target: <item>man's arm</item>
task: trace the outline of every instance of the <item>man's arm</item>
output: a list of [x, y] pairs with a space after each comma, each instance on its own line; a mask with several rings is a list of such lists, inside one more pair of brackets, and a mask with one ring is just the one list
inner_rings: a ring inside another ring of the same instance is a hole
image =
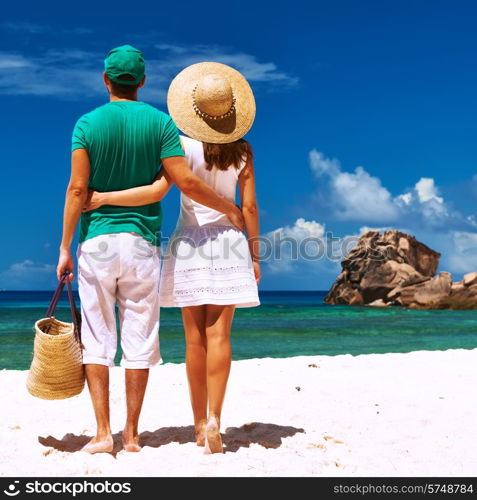
[[209, 186], [193, 173], [190, 169], [184, 157], [178, 156], [163, 158], [161, 162], [172, 180], [184, 194], [196, 202], [223, 213], [228, 216], [231, 222], [242, 232], [245, 224], [241, 210], [235, 204], [220, 196]]
[[88, 186], [90, 171], [90, 163], [88, 154], [86, 149], [76, 149], [72, 152], [71, 175], [66, 194], [63, 222], [63, 233], [57, 270], [58, 280], [65, 271], [70, 271], [70, 280], [72, 281], [74, 277], [74, 261], [71, 254], [71, 245], [80, 216], [88, 194]]

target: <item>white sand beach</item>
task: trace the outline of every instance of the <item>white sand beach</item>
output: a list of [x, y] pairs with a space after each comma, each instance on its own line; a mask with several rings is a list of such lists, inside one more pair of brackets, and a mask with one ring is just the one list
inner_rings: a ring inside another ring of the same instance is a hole
[[[164, 364], [152, 370], [140, 425], [143, 450], [136, 455], [121, 451], [119, 434], [115, 435], [116, 445], [115, 454], [89, 455], [74, 451], [94, 434], [94, 418], [87, 390], [75, 398], [61, 401], [44, 401], [30, 396], [25, 389], [26, 371], [0, 371], [0, 475], [7, 476], [313, 476], [477, 476], [477, 349], [473, 350], [421, 351], [406, 354], [319, 356], [282, 359], [258, 359], [234, 362], [223, 417], [224, 442], [228, 451], [223, 455], [205, 456], [194, 442], [184, 365]], [[111, 407], [113, 432], [120, 433], [125, 415], [122, 368], [114, 368], [112, 372]]]

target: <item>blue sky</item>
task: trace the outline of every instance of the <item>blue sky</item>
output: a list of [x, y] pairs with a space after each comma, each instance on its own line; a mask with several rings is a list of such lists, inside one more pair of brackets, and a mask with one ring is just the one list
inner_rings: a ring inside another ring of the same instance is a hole
[[[1, 123], [3, 181], [0, 186], [3, 209], [3, 235], [0, 250], [0, 289], [48, 289], [53, 286], [64, 194], [69, 175], [71, 130], [78, 116], [107, 101], [101, 82], [102, 61], [108, 49], [128, 42], [143, 50], [146, 57], [148, 81], [140, 98], [165, 110], [164, 96], [171, 78], [192, 62], [211, 60], [227, 63], [242, 71], [249, 80], [257, 99], [257, 117], [249, 138], [255, 150], [258, 193], [263, 234], [295, 238], [299, 243], [308, 238], [340, 237], [333, 259], [293, 260], [286, 247], [280, 259], [264, 264], [262, 289], [327, 289], [339, 272], [339, 257], [344, 243], [353, 241], [367, 228], [395, 228], [407, 231], [442, 254], [440, 269], [451, 271], [456, 280], [465, 272], [477, 270], [477, 140], [477, 32], [475, 28], [477, 8], [473, 2], [374, 2], [366, 1], [243, 3], [208, 2], [200, 7], [196, 2], [143, 2], [133, 11], [131, 2], [82, 3], [70, 11], [64, 5], [24, 3], [2, 7], [0, 26], [0, 89], [3, 119]], [[165, 216], [164, 233], [170, 235], [177, 217], [178, 197], [176, 189], [164, 203]]]

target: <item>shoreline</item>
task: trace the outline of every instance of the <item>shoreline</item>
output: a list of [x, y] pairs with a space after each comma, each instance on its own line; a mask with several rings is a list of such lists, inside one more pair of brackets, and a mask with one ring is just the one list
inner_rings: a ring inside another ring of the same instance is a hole
[[[362, 353], [355, 354], [351, 353], [329, 354], [313, 354], [282, 356], [273, 356], [246, 358], [232, 359], [233, 364], [246, 361], [254, 361], [261, 362], [265, 360], [286, 360], [298, 358], [329, 358], [350, 357], [355, 358], [363, 356], [375, 356], [398, 355], [405, 355], [415, 353], [428, 353], [454, 351], [477, 351], [477, 346], [469, 348], [455, 348], [451, 347], [442, 349], [438, 348], [434, 349], [418, 349], [402, 352], [398, 351]], [[162, 361], [155, 366], [150, 368], [151, 371], [159, 369], [160, 367], [172, 365], [175, 366], [184, 366], [185, 370], [185, 361]], [[7, 372], [22, 372], [27, 373], [30, 369], [16, 368], [0, 368], [0, 373]], [[119, 360], [112, 369], [125, 370], [119, 366]]]
[[[281, 356], [271, 357], [273, 356], [238, 359], [232, 359], [233, 364], [241, 362], [254, 361], [260, 362], [266, 360], [284, 360], [300, 358], [327, 358], [350, 357], [355, 358], [363, 356], [375, 356], [398, 355], [405, 355], [415, 353], [428, 353], [454, 351], [477, 351], [477, 346], [472, 348], [463, 348], [427, 349], [419, 349], [403, 352], [393, 351], [381, 353], [364, 353], [354, 354], [350, 353], [342, 354], [333, 354], [303, 355]], [[164, 366], [172, 365], [176, 366], [180, 365], [185, 367], [185, 362], [177, 362], [172, 361], [168, 362], [161, 362], [155, 366], [150, 368], [151, 371]], [[0, 373], [5, 372], [28, 372], [28, 369], [22, 369], [0, 368]], [[116, 369], [125, 370], [117, 364], [110, 369]]]
[[45, 401], [30, 396], [25, 389], [27, 370], [0, 370], [1, 388], [4, 404], [0, 409], [0, 476], [7, 476], [386, 476], [475, 476], [477, 472], [477, 451], [469, 445], [477, 435], [474, 423], [477, 418], [474, 390], [477, 383], [477, 349], [450, 349], [443, 351], [418, 351], [400, 353], [262, 358], [234, 361], [222, 417], [226, 453], [222, 455], [204, 456], [201, 449], [195, 446], [184, 364], [165, 363], [152, 369], [140, 424], [142, 451], [136, 455], [121, 451], [119, 436], [125, 416], [123, 369], [117, 366], [111, 370], [111, 406], [112, 428], [115, 435], [115, 455], [103, 454], [91, 456], [73, 451], [85, 443], [94, 432], [93, 412], [87, 390], [74, 398], [58, 401]]

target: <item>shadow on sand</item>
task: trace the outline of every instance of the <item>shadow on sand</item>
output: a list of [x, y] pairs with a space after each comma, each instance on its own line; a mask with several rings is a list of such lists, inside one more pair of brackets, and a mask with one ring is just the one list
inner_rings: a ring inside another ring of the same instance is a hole
[[[240, 427], [228, 427], [222, 435], [225, 452], [235, 452], [244, 447], [248, 448], [252, 444], [258, 444], [266, 448], [279, 448], [282, 443], [282, 438], [291, 437], [298, 433], [305, 433], [304, 429], [273, 424], [255, 422], [246, 424]], [[145, 447], [157, 448], [174, 442], [182, 444], [195, 442], [194, 426], [164, 427], [151, 432], [147, 431], [140, 433], [140, 446]], [[38, 440], [40, 444], [60, 451], [73, 453], [79, 451], [93, 437], [84, 435], [76, 435], [69, 433], [59, 439], [52, 436], [45, 437], [39, 436]], [[114, 444], [113, 453], [114, 457], [122, 448], [122, 442], [121, 431], [113, 435]]]

